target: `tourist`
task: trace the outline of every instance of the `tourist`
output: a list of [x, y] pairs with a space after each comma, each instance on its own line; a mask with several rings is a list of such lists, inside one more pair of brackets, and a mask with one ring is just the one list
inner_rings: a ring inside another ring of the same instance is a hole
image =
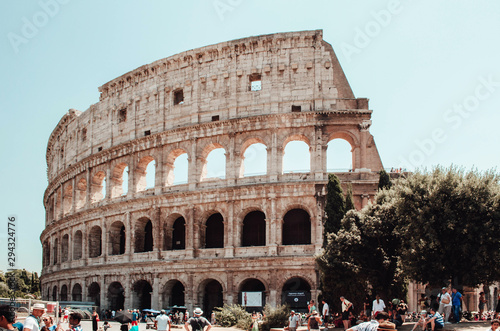
[[308, 319], [310, 315], [311, 316], [313, 311], [317, 310], [315, 305], [315, 301], [314, 300], [310, 300], [308, 307], [308, 317], [307, 317]]
[[308, 321], [307, 327], [308, 331], [317, 330], [321, 329], [320, 328], [321, 320], [316, 310], [313, 310], [310, 317]]
[[138, 325], [139, 316], [139, 312], [138, 309], [133, 309], [132, 312], [132, 319], [131, 326], [135, 326]]
[[110, 328], [112, 327], [109, 323], [108, 321], [105, 321], [103, 325], [103, 330], [106, 331]]
[[500, 329], [500, 320], [496, 319], [493, 319], [491, 322], [491, 328], [487, 330], [490, 331], [499, 331]]
[[455, 288], [453, 288], [452, 291], [452, 306], [453, 316], [455, 323], [461, 322], [460, 321], [460, 314], [462, 309], [461, 309], [463, 301], [463, 297], [461, 293]]
[[169, 317], [166, 314], [165, 310], [161, 310], [159, 315], [156, 317], [155, 322], [155, 326], [156, 330], [161, 331], [166, 331], [170, 330], [171, 326], [171, 321]]
[[366, 295], [363, 304], [364, 313], [367, 317], [371, 317], [372, 312], [371, 307], [372, 309], [372, 302], [370, 299], [369, 295]]
[[422, 310], [420, 314], [419, 319], [414, 325], [412, 329], [412, 331], [414, 331], [419, 325], [422, 331], [425, 330], [427, 322], [427, 311], [423, 310]]
[[373, 302], [372, 307], [372, 313], [374, 317], [376, 317], [378, 313], [382, 312], [385, 310], [386, 306], [384, 302], [380, 297], [377, 293], [376, 298]]
[[442, 316], [444, 312], [445, 322], [446, 323], [448, 323], [449, 318], [451, 314], [452, 303], [451, 302], [451, 297], [449, 293], [447, 291], [447, 287], [442, 287], [442, 292], [439, 296], [439, 307], [438, 311]]
[[[201, 316], [203, 312], [200, 308], [196, 308], [193, 312], [194, 316], [188, 319], [185, 324], [184, 326], [186, 331], [190, 331], [188, 326], [191, 326], [191, 331], [208, 331], [210, 330], [212, 326], [209, 321], [205, 318]], [[187, 316], [187, 311], [186, 314]]]
[[17, 330], [13, 325], [14, 321], [15, 323], [16, 315], [14, 310], [12, 306], [6, 305], [1, 305], [0, 308], [0, 327], [2, 330], [6, 330], [17, 331]]
[[35, 303], [32, 307], [32, 311], [31, 315], [26, 318], [24, 323], [23, 330], [28, 331], [40, 331], [39, 322], [40, 318], [44, 313], [45, 312], [45, 308], [44, 304], [39, 303]]
[[353, 304], [349, 301], [343, 296], [341, 296], [340, 299], [342, 303], [342, 321], [344, 326], [344, 330], [345, 330], [351, 327], [351, 323], [349, 319], [349, 312], [352, 308], [353, 310]]
[[323, 307], [322, 310], [323, 326], [328, 326], [329, 318], [329, 307], [328, 303], [325, 302], [325, 300], [322, 300]]
[[479, 312], [479, 316], [480, 320], [482, 320], [484, 319], [483, 314], [485, 306], [485, 305], [487, 301], [485, 298], [485, 294], [484, 292], [480, 292], [479, 301], [479, 306], [478, 304]]
[[430, 309], [430, 314], [426, 321], [426, 325], [430, 324], [431, 328], [432, 331], [434, 331], [438, 329], [442, 329], [444, 326], [444, 322], [443, 318], [440, 313], [433, 308]]
[[83, 331], [83, 330], [80, 324], [81, 322], [82, 316], [80, 313], [74, 312], [69, 314], [69, 320], [68, 318], [70, 329], [72, 331]]
[[44, 314], [43, 316], [42, 314], [42, 319], [43, 323], [48, 331], [55, 331], [57, 327], [53, 322], [53, 321], [52, 317], [46, 314]]
[[500, 291], [498, 294], [496, 310], [495, 311], [495, 317], [493, 318], [497, 319], [500, 318]]
[[98, 315], [96, 310], [93, 310], [92, 317], [92, 327], [93, 331], [97, 331], [98, 329], [99, 315]]
[[64, 315], [62, 323], [63, 322], [68, 322], [69, 314], [70, 314], [69, 307], [65, 307], [64, 311]]
[[425, 293], [421, 293], [419, 300], [418, 298], [418, 303], [422, 311], [423, 311], [428, 307], [428, 303], [427, 302], [428, 298], [426, 297]]
[[373, 320], [366, 322], [360, 324], [349, 328], [345, 331], [377, 331], [379, 327], [390, 328], [395, 329], [394, 324], [388, 322], [389, 317], [387, 312], [379, 312], [375, 318]]
[[292, 310], [289, 317], [288, 322], [288, 330], [291, 331], [296, 331], [299, 325], [299, 316], [294, 312], [296, 311]]

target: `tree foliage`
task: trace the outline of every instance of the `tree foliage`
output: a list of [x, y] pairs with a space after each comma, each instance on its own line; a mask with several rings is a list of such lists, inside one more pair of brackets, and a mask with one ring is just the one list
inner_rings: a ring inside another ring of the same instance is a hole
[[346, 192], [345, 203], [345, 209], [346, 213], [347, 211], [355, 209], [354, 201], [353, 200], [353, 196], [352, 185], [349, 183], [348, 183]]
[[378, 190], [387, 189], [389, 189], [392, 185], [392, 183], [390, 177], [384, 169], [382, 169], [379, 173], [380, 178], [379, 176]]
[[327, 235], [330, 233], [335, 233], [339, 230], [341, 225], [341, 221], [345, 214], [346, 209], [345, 204], [345, 200], [343, 192], [341, 187], [339, 178], [334, 174], [329, 174], [327, 187], [327, 191], [325, 209], [325, 215], [323, 227], [324, 228], [323, 232], [324, 238], [323, 242], [323, 246], [326, 245], [327, 239]]
[[32, 273], [23, 269], [17, 269], [4, 273], [0, 271], [0, 296], [5, 297], [10, 295], [13, 290], [15, 296], [24, 298], [28, 295], [32, 295], [36, 297], [40, 297], [40, 283], [37, 272]]

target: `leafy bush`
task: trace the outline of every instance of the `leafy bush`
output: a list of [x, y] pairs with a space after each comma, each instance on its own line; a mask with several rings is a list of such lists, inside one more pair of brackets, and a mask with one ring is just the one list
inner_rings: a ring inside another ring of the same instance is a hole
[[246, 311], [241, 305], [229, 305], [225, 304], [222, 308], [220, 307], [215, 308], [215, 315], [217, 324], [223, 327], [230, 327], [235, 325], [239, 328], [245, 330], [251, 329], [252, 321], [251, 314]]
[[272, 328], [282, 328], [286, 326], [288, 322], [288, 319], [290, 311], [289, 307], [285, 305], [280, 306], [275, 308], [274, 306], [266, 305], [264, 309], [264, 320], [259, 329], [263, 331], [268, 331]]

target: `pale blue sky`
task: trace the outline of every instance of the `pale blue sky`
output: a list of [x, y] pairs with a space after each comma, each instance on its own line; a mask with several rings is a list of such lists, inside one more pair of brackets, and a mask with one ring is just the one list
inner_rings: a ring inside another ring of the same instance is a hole
[[[397, 1], [379, 0], [311, 1], [235, 0], [163, 1], [109, 1], [44, 0], [40, 1], [4, 1], [0, 3], [0, 64], [1, 68], [0, 95], [1, 126], [0, 135], [0, 207], [4, 230], [0, 230], [0, 269], [7, 269], [7, 215], [17, 215], [17, 267], [41, 271], [41, 247], [39, 236], [44, 226], [43, 194], [47, 184], [45, 154], [48, 137], [62, 116], [71, 108], [83, 111], [98, 100], [98, 86], [142, 65], [186, 50], [229, 40], [256, 35], [290, 31], [323, 29], [325, 40], [332, 44], [356, 96], [369, 98], [373, 116], [372, 132], [385, 167], [428, 167], [453, 164], [485, 170], [497, 166], [500, 116], [500, 46], [498, 34], [500, 30], [500, 2], [489, 0]], [[60, 1], [58, 7], [43, 5]], [[30, 30], [29, 26], [36, 23], [38, 27]]]

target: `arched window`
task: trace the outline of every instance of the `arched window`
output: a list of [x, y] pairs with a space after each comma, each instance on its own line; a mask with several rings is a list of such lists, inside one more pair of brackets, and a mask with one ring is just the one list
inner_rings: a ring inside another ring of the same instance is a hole
[[184, 184], [188, 182], [188, 153], [184, 153], [182, 154], [176, 158], [173, 164], [174, 168], [173, 171], [174, 178], [173, 179], [172, 185], [175, 185]]
[[223, 218], [220, 212], [212, 215], [208, 218], [206, 222], [205, 241], [205, 248], [224, 248], [224, 229]]
[[109, 285], [107, 293], [108, 303], [108, 309], [117, 311], [123, 309], [124, 309], [124, 289], [120, 282], [114, 282]]
[[61, 252], [61, 262], [65, 262], [68, 261], [69, 257], [69, 236], [70, 235], [66, 234], [62, 237]]
[[73, 286], [72, 293], [72, 300], [75, 301], [82, 301], [82, 288], [80, 284], [76, 284]]
[[86, 203], [87, 195], [87, 183], [86, 179], [82, 178], [78, 181], [76, 188], [76, 209], [80, 209], [84, 207]]
[[330, 141], [327, 145], [327, 172], [347, 172], [354, 169], [353, 164], [353, 158], [352, 147], [346, 140], [342, 139], [335, 139]]
[[310, 217], [308, 213], [302, 209], [293, 209], [285, 214], [284, 218], [282, 236], [283, 245], [290, 245], [311, 244], [311, 224]]
[[152, 156], [147, 156], [142, 158], [139, 162], [137, 166], [136, 172], [137, 178], [137, 192], [146, 190], [155, 186], [155, 176], [156, 170], [155, 161]]
[[125, 253], [125, 244], [126, 240], [125, 235], [125, 228], [124, 224], [120, 221], [115, 221], [110, 227], [109, 231], [110, 255], [120, 255]]
[[61, 290], [60, 297], [60, 301], [68, 301], [68, 289], [66, 285], [62, 285]]
[[212, 178], [219, 178], [224, 179], [226, 175], [226, 162], [225, 149], [221, 146], [217, 144], [211, 144], [204, 149], [203, 155], [207, 155], [204, 163], [202, 167], [201, 180]]
[[137, 220], [136, 224], [135, 237], [135, 253], [148, 252], [153, 250], [153, 235], [152, 222], [147, 218], [142, 218]]
[[309, 147], [306, 142], [300, 141], [290, 141], [286, 146], [284, 150], [283, 163], [283, 173], [305, 173], [310, 172], [310, 165], [311, 159], [310, 154]]
[[243, 281], [238, 292], [238, 303], [245, 307], [264, 307], [266, 303], [266, 289], [264, 284], [259, 280], [254, 278], [250, 278]]
[[56, 265], [58, 262], [58, 253], [59, 245], [57, 237], [54, 241], [53, 252], [53, 265]]
[[111, 191], [111, 198], [119, 197], [127, 194], [128, 190], [128, 167], [126, 163], [121, 163], [116, 165], [112, 172]]
[[106, 176], [104, 172], [102, 171], [98, 171], [94, 176], [92, 180], [91, 198], [91, 202], [94, 203], [98, 202], [102, 200], [106, 197]]
[[151, 284], [145, 280], [140, 280], [133, 284], [132, 289], [133, 290], [132, 295], [132, 307], [138, 307], [141, 311], [144, 309], [151, 309], [151, 294], [153, 291]]
[[92, 258], [101, 256], [102, 252], [102, 231], [100, 227], [98, 226], [93, 226], [90, 231], [89, 234], [88, 243], [89, 253], [89, 257]]
[[242, 246], [266, 246], [266, 227], [265, 214], [260, 211], [252, 211], [246, 215], [243, 221], [242, 242]]
[[264, 144], [260, 143], [254, 143], [247, 148], [246, 148], [243, 154], [243, 159], [242, 166], [240, 170], [240, 177], [256, 176], [263, 175], [267, 174], [267, 148]]
[[311, 285], [305, 280], [299, 277], [295, 277], [288, 280], [284, 285], [282, 289], [282, 298], [281, 302], [288, 305], [291, 308], [298, 310], [299, 309], [303, 310], [307, 308], [308, 303], [311, 299]]
[[184, 217], [180, 217], [175, 220], [173, 227], [172, 238], [172, 249], [174, 250], [185, 249], [185, 221]]
[[73, 260], [78, 260], [82, 258], [82, 242], [83, 244], [82, 236], [82, 232], [79, 230], [77, 230], [74, 235], [73, 242]]

